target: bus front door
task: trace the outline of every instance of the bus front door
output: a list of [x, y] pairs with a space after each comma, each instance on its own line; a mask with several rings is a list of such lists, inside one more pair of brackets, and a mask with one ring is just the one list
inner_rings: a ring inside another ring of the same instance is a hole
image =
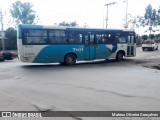
[[85, 33], [84, 39], [85, 43], [84, 52], [84, 59], [87, 60], [94, 60], [95, 58], [95, 52], [94, 39], [94, 34], [88, 34], [90, 33], [86, 34]]
[[127, 56], [135, 56], [136, 51], [134, 50], [136, 50], [135, 46], [136, 48], [135, 43], [135, 39], [134, 35], [128, 35], [127, 42], [128, 40], [127, 51]]

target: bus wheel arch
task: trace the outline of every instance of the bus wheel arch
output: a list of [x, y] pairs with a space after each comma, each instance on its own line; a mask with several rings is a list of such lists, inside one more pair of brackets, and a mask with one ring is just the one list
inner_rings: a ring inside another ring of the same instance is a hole
[[121, 50], [117, 52], [116, 57], [117, 62], [118, 61], [122, 61], [124, 56], [125, 56], [125, 52], [122, 50]]
[[74, 65], [75, 64], [77, 59], [77, 55], [74, 53], [67, 53], [64, 58], [64, 63], [67, 65]]

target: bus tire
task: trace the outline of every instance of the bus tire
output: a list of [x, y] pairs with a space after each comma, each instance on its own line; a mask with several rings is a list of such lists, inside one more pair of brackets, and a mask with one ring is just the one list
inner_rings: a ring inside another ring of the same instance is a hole
[[76, 62], [76, 56], [73, 54], [67, 54], [64, 59], [64, 63], [67, 65], [74, 65]]
[[116, 60], [118, 61], [122, 61], [123, 59], [123, 55], [124, 57], [123, 52], [119, 51], [116, 55]]
[[146, 48], [142, 48], [143, 52], [145, 49]]

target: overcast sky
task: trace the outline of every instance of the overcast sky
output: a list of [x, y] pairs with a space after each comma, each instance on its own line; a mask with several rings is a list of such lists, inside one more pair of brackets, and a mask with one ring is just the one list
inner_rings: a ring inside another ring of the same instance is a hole
[[[78, 24], [82, 27], [86, 24], [90, 27], [96, 27], [101, 28], [105, 26], [106, 12], [106, 8], [105, 4], [115, 2], [117, 2], [117, 4], [109, 6], [109, 13], [108, 17], [109, 19], [108, 24], [109, 24], [108, 28], [120, 28], [124, 18], [125, 20], [126, 10], [126, 3], [122, 1], [125, 1], [123, 0], [20, 0], [23, 2], [31, 2], [34, 6], [33, 8], [36, 12], [40, 19], [38, 24], [50, 25], [54, 25], [54, 23], [59, 23], [63, 21], [71, 22], [76, 20]], [[128, 0], [128, 14], [137, 15], [143, 15], [145, 11], [146, 6], [150, 4], [153, 6], [151, 7], [158, 9], [160, 5], [160, 1], [158, 0]], [[0, 0], [0, 6], [3, 12], [4, 11], [8, 11], [8, 10], [12, 3], [16, 1], [17, 0]], [[7, 17], [10, 14], [6, 12]], [[6, 18], [5, 21], [7, 21]]]

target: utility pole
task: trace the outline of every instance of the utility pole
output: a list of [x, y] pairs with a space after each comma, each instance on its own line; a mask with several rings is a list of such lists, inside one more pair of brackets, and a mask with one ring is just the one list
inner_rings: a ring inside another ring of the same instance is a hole
[[106, 29], [108, 26], [108, 6], [116, 4], [116, 2], [111, 2], [113, 3], [108, 3], [104, 5], [107, 6], [107, 10], [106, 17]]
[[126, 4], [126, 16], [125, 27], [127, 30], [128, 26], [128, 0], [125, 0]]
[[5, 48], [4, 39], [5, 35], [4, 35], [3, 22], [3, 14], [1, 10], [0, 11], [0, 18], [1, 28], [2, 26], [1, 30], [2, 42], [2, 49], [4, 52]]

